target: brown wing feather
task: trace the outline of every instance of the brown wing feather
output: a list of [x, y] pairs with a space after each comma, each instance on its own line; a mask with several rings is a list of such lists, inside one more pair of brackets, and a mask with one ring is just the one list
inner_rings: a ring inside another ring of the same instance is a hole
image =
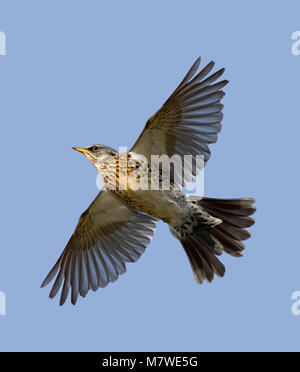
[[84, 297], [90, 289], [94, 291], [100, 287], [105, 287], [108, 283], [116, 280], [118, 276], [126, 271], [125, 262], [134, 262], [141, 256], [155, 231], [157, 219], [134, 209], [128, 208], [123, 202], [108, 191], [102, 190], [87, 210], [81, 216], [75, 230], [62, 254], [42, 284], [42, 288], [47, 285], [56, 275], [56, 279], [50, 293], [50, 298], [54, 298], [62, 285], [60, 304], [62, 305], [66, 300], [71, 288], [71, 302], [75, 304], [79, 294]]
[[223, 106], [220, 102], [225, 93], [221, 90], [229, 81], [223, 80], [216, 83], [214, 82], [220, 78], [224, 71], [224, 68], [208, 76], [214, 66], [214, 62], [211, 62], [207, 65], [194, 77], [200, 64], [200, 58], [198, 58], [177, 88], [164, 104], [147, 122], [143, 130], [131, 151], [142, 154], [151, 160], [151, 155], [159, 155], [166, 154], [170, 157], [176, 153], [182, 157], [185, 155], [192, 155], [194, 160], [190, 166], [191, 170], [190, 174], [186, 174], [188, 183], [192, 177], [196, 175], [196, 170], [195, 155], [203, 155], [205, 164], [208, 160], [210, 155], [208, 144], [216, 142], [218, 134], [221, 129], [222, 112]]

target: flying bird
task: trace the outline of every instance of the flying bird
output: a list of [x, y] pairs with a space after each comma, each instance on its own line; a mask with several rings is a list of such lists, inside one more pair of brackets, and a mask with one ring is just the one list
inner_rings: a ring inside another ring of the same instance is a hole
[[[81, 216], [75, 230], [68, 243], [55, 265], [42, 283], [42, 288], [56, 277], [49, 298], [55, 297], [61, 287], [60, 305], [64, 304], [71, 289], [71, 302], [75, 305], [79, 295], [85, 297], [90, 289], [95, 291], [108, 285], [126, 271], [126, 263], [137, 261], [149, 243], [159, 219], [168, 224], [171, 232], [181, 243], [186, 253], [195, 277], [198, 283], [211, 282], [215, 276], [224, 277], [225, 267], [218, 258], [224, 251], [232, 256], [240, 257], [245, 247], [242, 241], [251, 236], [246, 229], [255, 222], [250, 216], [255, 212], [254, 198], [217, 199], [188, 195], [182, 192], [182, 187], [192, 181], [210, 158], [209, 144], [215, 143], [221, 128], [222, 112], [223, 106], [220, 102], [225, 94], [222, 90], [229, 81], [220, 79], [225, 69], [212, 73], [214, 62], [209, 63], [197, 73], [200, 63], [198, 58], [177, 88], [162, 106], [147, 122], [142, 132], [129, 152], [120, 153], [110, 147], [98, 144], [82, 148], [73, 148], [82, 153], [95, 165], [103, 180], [103, 188], [88, 208]], [[159, 164], [154, 164], [153, 155], [177, 156], [177, 167], [174, 162], [167, 173]], [[201, 156], [203, 161], [200, 167], [195, 160], [196, 156]], [[157, 180], [159, 187], [151, 187], [153, 178]], [[134, 182], [139, 185], [142, 180], [146, 180], [141, 187], [135, 187]], [[186, 156], [190, 156], [187, 165], [183, 161]], [[169, 187], [160, 187], [169, 180]]]

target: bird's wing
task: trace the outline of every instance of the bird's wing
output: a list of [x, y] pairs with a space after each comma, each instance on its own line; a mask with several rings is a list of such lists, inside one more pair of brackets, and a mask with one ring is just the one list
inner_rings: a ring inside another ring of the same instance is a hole
[[60, 304], [65, 302], [71, 287], [71, 301], [75, 305], [79, 294], [84, 297], [91, 288], [94, 292], [98, 287], [105, 287], [108, 283], [116, 280], [118, 276], [126, 271], [125, 262], [134, 262], [141, 256], [148, 244], [155, 230], [157, 219], [127, 206], [110, 192], [103, 189], [85, 212], [81, 216], [75, 230], [62, 254], [42, 284], [42, 287], [46, 285], [57, 275], [55, 282], [50, 293], [50, 299], [55, 296], [63, 283]]
[[214, 62], [211, 62], [207, 65], [193, 78], [200, 64], [200, 58], [198, 58], [175, 91], [162, 106], [147, 122], [141, 134], [131, 150], [136, 153], [146, 156], [149, 162], [151, 155], [160, 155], [165, 154], [170, 157], [175, 154], [180, 155], [183, 165], [183, 155], [192, 155], [194, 160], [187, 175], [189, 180], [196, 175], [195, 155], [203, 155], [204, 165], [210, 156], [209, 144], [216, 142], [218, 134], [221, 129], [222, 112], [223, 106], [220, 102], [225, 93], [221, 89], [228, 83], [227, 79], [214, 83], [220, 78], [224, 71], [224, 68], [210, 75], [209, 74], [214, 66]]

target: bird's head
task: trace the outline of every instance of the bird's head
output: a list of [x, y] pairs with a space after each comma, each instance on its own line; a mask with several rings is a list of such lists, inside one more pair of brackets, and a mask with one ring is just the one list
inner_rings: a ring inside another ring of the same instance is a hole
[[101, 166], [111, 157], [117, 154], [117, 151], [107, 146], [102, 145], [98, 144], [94, 144], [96, 145], [89, 146], [85, 148], [73, 147], [73, 149], [82, 153], [88, 158], [97, 169], [101, 169]]

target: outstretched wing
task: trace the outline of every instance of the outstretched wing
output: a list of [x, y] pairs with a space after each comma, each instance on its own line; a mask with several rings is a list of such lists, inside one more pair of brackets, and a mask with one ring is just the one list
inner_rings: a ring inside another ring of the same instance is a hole
[[196, 173], [196, 169], [195, 155], [203, 155], [204, 164], [207, 162], [210, 156], [209, 144], [216, 142], [218, 134], [221, 129], [222, 112], [223, 106], [220, 102], [225, 93], [221, 90], [229, 81], [223, 80], [216, 83], [214, 82], [220, 78], [224, 71], [224, 68], [210, 75], [209, 74], [214, 66], [214, 62], [211, 62], [207, 65], [193, 78], [200, 64], [200, 58], [198, 58], [180, 84], [174, 92], [164, 104], [147, 122], [143, 131], [130, 151], [146, 156], [149, 162], [152, 155], [160, 155], [165, 154], [170, 157], [175, 154], [180, 155], [183, 163], [183, 155], [192, 155], [193, 162], [190, 164], [186, 163], [190, 170], [185, 169], [187, 180], [189, 182]]
[[148, 244], [155, 230], [157, 219], [127, 206], [110, 192], [103, 189], [89, 207], [81, 216], [75, 230], [62, 254], [42, 284], [42, 288], [46, 285], [58, 274], [50, 293], [50, 299], [55, 296], [63, 283], [60, 305], [64, 304], [71, 287], [71, 302], [75, 304], [79, 294], [84, 297], [90, 289], [94, 291], [101, 287], [105, 287], [108, 283], [116, 280], [118, 276], [126, 271], [125, 262], [134, 262], [141, 256]]

